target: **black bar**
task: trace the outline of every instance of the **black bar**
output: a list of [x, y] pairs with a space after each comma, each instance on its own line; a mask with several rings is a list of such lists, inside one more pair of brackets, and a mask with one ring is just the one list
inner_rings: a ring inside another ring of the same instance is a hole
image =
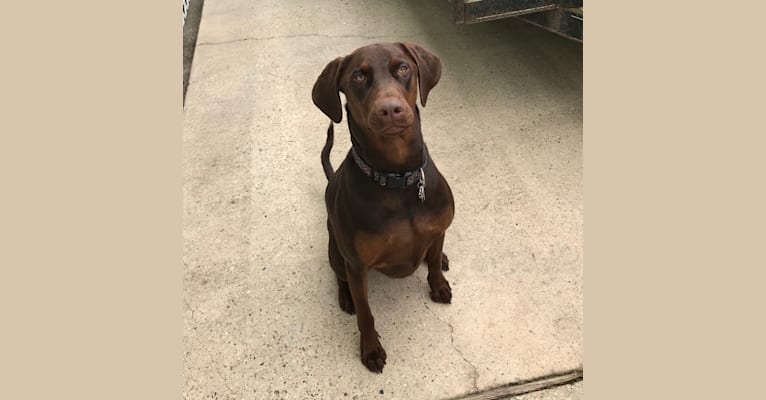
[[517, 18], [579, 42], [583, 42], [583, 17], [582, 8], [568, 8], [523, 15]]

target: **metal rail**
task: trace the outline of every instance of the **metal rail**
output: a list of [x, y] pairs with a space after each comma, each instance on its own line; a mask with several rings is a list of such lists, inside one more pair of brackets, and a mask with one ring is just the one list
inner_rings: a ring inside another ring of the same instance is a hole
[[455, 22], [459, 24], [470, 24], [510, 17], [515, 17], [566, 37], [582, 42], [583, 20], [583, 0], [453, 0], [453, 13]]

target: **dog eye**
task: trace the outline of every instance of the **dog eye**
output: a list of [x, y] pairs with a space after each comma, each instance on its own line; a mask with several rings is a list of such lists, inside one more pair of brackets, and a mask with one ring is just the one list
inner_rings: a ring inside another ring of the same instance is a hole
[[409, 68], [407, 65], [403, 64], [399, 66], [398, 73], [400, 75], [405, 75], [409, 72]]
[[363, 82], [365, 79], [364, 73], [358, 72], [354, 74], [352, 78], [355, 82]]

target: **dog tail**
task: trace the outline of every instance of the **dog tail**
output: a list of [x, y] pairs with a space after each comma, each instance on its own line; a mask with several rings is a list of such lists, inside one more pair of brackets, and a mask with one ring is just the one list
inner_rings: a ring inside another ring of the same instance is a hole
[[334, 171], [329, 158], [331, 149], [333, 145], [334, 137], [334, 131], [333, 124], [331, 121], [327, 131], [326, 142], [321, 152], [321, 160], [322, 164], [327, 180], [329, 181], [333, 175]]

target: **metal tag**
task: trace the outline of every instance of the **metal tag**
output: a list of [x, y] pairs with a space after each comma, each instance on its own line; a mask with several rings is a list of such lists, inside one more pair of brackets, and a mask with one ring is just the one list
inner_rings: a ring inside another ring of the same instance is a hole
[[425, 184], [425, 176], [424, 172], [422, 168], [420, 168], [420, 174], [417, 185], [418, 187], [418, 196], [422, 203], [423, 202], [425, 201], [425, 190], [424, 192]]

